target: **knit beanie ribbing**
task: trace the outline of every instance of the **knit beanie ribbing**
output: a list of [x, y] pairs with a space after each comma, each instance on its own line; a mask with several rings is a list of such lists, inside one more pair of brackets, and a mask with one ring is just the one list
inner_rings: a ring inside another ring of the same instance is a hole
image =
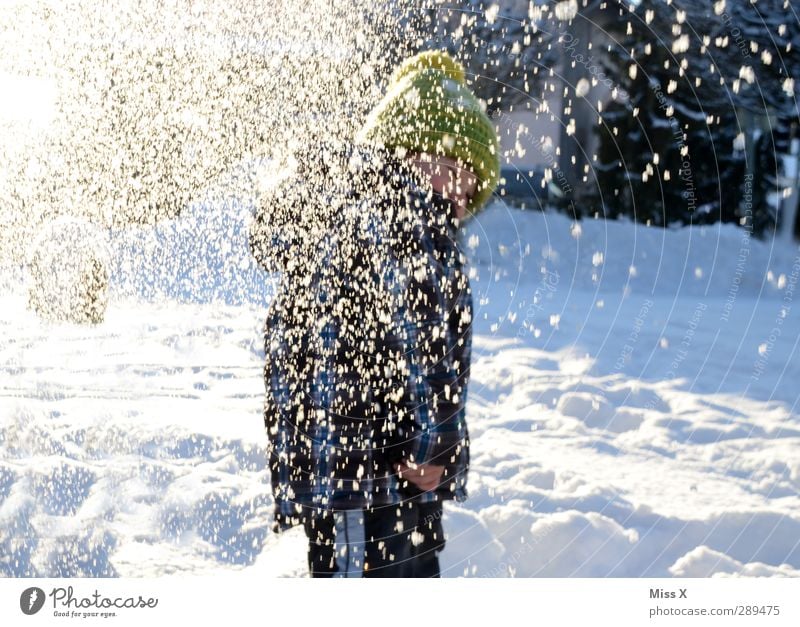
[[443, 155], [456, 159], [468, 165], [478, 178], [478, 189], [469, 204], [469, 211], [474, 214], [486, 204], [498, 181], [500, 169], [498, 139], [495, 129], [478, 100], [466, 85], [464, 68], [445, 52], [428, 51], [409, 58], [395, 70], [385, 96], [370, 114], [358, 137], [359, 141], [382, 145], [388, 148]]

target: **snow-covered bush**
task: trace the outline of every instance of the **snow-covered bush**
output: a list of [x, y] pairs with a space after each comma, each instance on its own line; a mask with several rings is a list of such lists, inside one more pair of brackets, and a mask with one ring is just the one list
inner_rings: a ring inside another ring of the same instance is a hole
[[29, 307], [46, 320], [96, 324], [103, 321], [107, 305], [109, 276], [109, 253], [103, 232], [87, 221], [67, 217], [57, 219], [45, 226], [31, 248], [27, 269]]

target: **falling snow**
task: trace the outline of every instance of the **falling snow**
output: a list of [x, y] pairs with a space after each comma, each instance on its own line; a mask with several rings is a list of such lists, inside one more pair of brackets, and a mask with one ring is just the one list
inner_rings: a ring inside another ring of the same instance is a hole
[[[622, 59], [609, 86], [611, 50], [569, 51], [553, 32], [578, 28], [582, 3], [572, 0], [543, 5], [486, 2], [454, 19], [441, 2], [338, 0], [306, 4], [144, 0], [134, 3], [10, 0], [0, 13], [0, 159], [0, 574], [7, 576], [152, 576], [241, 570], [272, 576], [305, 576], [305, 539], [300, 528], [275, 535], [264, 403], [263, 321], [281, 277], [293, 275], [293, 312], [316, 325], [317, 299], [301, 282], [317, 271], [346, 268], [360, 287], [398, 258], [412, 269], [418, 259], [403, 239], [415, 227], [408, 215], [385, 215], [369, 203], [353, 208], [353, 185], [380, 196], [373, 179], [358, 180], [344, 154], [398, 62], [420, 47], [436, 46], [443, 27], [500, 132], [503, 161], [520, 171], [540, 165], [553, 207], [520, 211], [500, 193], [459, 232], [472, 285], [474, 352], [467, 410], [472, 452], [468, 500], [445, 506], [447, 547], [441, 557], [444, 576], [800, 576], [800, 431], [797, 404], [800, 257], [792, 235], [778, 237], [774, 199], [797, 195], [797, 146], [766, 174], [771, 229], [751, 238], [753, 213], [722, 221], [720, 204], [696, 202], [708, 224], [679, 225], [665, 217], [655, 229], [651, 215], [603, 212], [634, 192], [617, 188], [598, 205], [571, 188], [611, 170], [624, 171], [627, 185], [683, 185], [701, 165], [687, 143], [652, 145], [640, 154], [593, 158], [587, 126], [604, 120], [615, 142], [673, 130], [671, 116], [721, 134], [720, 153], [748, 155], [767, 128], [754, 129], [746, 116], [767, 111], [796, 132], [798, 28], [774, 1], [759, 1], [769, 19], [758, 23], [753, 7], [677, 1], [644, 11], [644, 24], [660, 34], [636, 50], [615, 49]], [[344, 330], [371, 350], [399, 294], [384, 283], [354, 295], [332, 283], [337, 305], [361, 324]], [[635, 107], [619, 86], [641, 82], [650, 56], [660, 59], [668, 80], [647, 82], [648, 108]], [[534, 142], [509, 116], [515, 106], [555, 124]], [[628, 8], [601, 2], [620, 34], [634, 34]], [[265, 225], [281, 235], [262, 254], [249, 248], [249, 235]], [[388, 359], [374, 370], [352, 363], [352, 370], [370, 383], [404, 361]], [[333, 232], [337, 243], [330, 258], [322, 254]], [[370, 478], [365, 465], [357, 466], [358, 482]], [[383, 239], [364, 237], [377, 223]], [[559, 76], [547, 65], [560, 54]]]

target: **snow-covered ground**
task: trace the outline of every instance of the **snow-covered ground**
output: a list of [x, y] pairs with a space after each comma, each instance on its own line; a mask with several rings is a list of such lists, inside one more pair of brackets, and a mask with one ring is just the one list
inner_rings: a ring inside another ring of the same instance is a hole
[[[563, 215], [513, 210], [498, 202], [472, 223], [465, 239], [472, 258], [476, 312], [475, 357], [467, 414], [472, 438], [471, 498], [461, 505], [447, 503], [444, 524], [449, 539], [441, 560], [445, 576], [635, 576], [800, 575], [800, 358], [800, 303], [793, 302], [800, 266], [797, 247], [758, 241], [732, 226], [660, 230], [622, 222], [585, 221], [575, 225]], [[249, 259], [244, 239], [247, 210], [232, 204], [221, 210], [195, 208], [175, 222], [112, 236], [115, 292], [104, 324], [92, 328], [41, 323], [28, 313], [18, 285], [9, 285], [0, 299], [0, 573], [9, 576], [139, 576], [241, 569], [242, 575], [305, 575], [305, 545], [300, 529], [278, 536], [269, 531], [271, 506], [261, 413], [263, 349], [260, 330], [271, 285]]]

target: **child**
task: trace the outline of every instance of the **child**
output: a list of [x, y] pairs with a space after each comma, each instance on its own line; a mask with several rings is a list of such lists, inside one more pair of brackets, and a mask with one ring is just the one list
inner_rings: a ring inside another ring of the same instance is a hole
[[497, 181], [499, 172], [497, 137], [494, 128], [465, 84], [463, 69], [445, 53], [427, 52], [407, 60], [395, 73], [386, 95], [369, 117], [354, 146], [342, 148], [323, 147], [298, 155], [295, 177], [275, 191], [272, 212], [260, 214], [250, 235], [253, 252], [266, 267], [268, 256], [284, 251], [282, 282], [266, 321], [265, 422], [268, 433], [276, 531], [302, 523], [309, 538], [308, 562], [311, 576], [439, 576], [438, 554], [443, 548], [442, 501], [464, 501], [470, 449], [464, 411], [470, 361], [472, 305], [469, 285], [455, 237], [459, 222], [485, 205]]

